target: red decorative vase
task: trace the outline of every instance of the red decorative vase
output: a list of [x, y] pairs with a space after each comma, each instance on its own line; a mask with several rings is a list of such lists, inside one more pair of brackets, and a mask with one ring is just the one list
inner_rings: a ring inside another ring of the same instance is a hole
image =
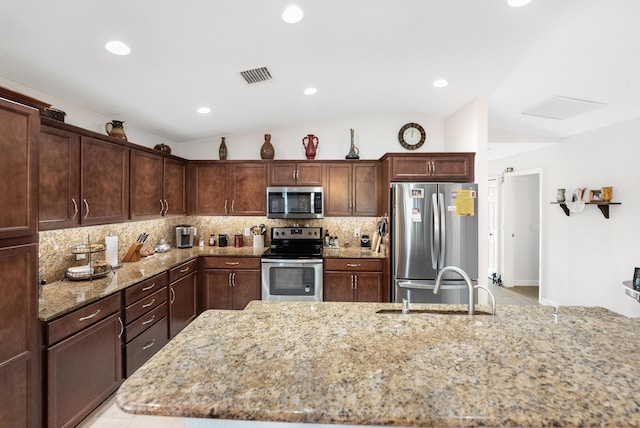
[[319, 142], [318, 138], [312, 134], [308, 134], [307, 136], [302, 139], [302, 144], [305, 148], [306, 159], [310, 160], [315, 159]]

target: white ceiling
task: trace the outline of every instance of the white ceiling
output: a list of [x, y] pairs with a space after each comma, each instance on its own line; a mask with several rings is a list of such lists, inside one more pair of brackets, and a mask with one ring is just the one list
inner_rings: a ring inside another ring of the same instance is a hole
[[[281, 126], [305, 120], [371, 112], [400, 112], [442, 120], [476, 97], [489, 98], [489, 126], [518, 133], [556, 139], [640, 116], [640, 0], [536, 0], [521, 9], [508, 7], [505, 0], [295, 0], [306, 14], [299, 24], [285, 24], [279, 16], [290, 0], [62, 0], [0, 0], [0, 76], [9, 79], [177, 142]], [[584, 99], [607, 105], [569, 119], [556, 120], [520, 114], [554, 96]], [[268, 66], [274, 80], [248, 86], [237, 72], [257, 66]], [[119, 39], [129, 44], [133, 52], [125, 58], [109, 54], [103, 48], [106, 40]], [[439, 90], [430, 85], [437, 78], [447, 78], [449, 87]], [[212, 107], [212, 114], [201, 116], [194, 111], [203, 104]], [[318, 93], [309, 97], [302, 93], [307, 86], [316, 86]]]

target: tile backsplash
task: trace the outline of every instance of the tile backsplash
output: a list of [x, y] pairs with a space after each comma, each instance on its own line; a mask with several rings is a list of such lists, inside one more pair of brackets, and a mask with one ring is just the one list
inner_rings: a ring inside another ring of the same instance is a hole
[[[277, 220], [251, 216], [187, 216], [183, 217], [172, 217], [154, 220], [140, 221], [39, 232], [39, 267], [42, 277], [49, 282], [62, 280], [68, 267], [86, 264], [87, 260], [77, 261], [75, 255], [71, 253], [72, 247], [88, 243], [104, 243], [106, 238], [110, 233], [118, 237], [118, 247], [119, 261], [124, 257], [130, 245], [135, 242], [142, 232], [150, 234], [141, 251], [153, 250], [160, 239], [165, 238], [175, 248], [175, 227], [184, 223], [197, 227], [197, 235], [193, 245], [198, 245], [198, 236], [204, 236], [206, 246], [210, 234], [220, 234], [244, 234], [245, 229], [261, 224], [265, 225], [267, 229], [265, 245], [270, 246], [269, 231], [272, 227], [290, 225], [297, 223], [303, 226], [319, 226], [329, 231], [330, 235], [339, 237], [340, 247], [360, 246], [360, 238], [354, 237], [354, 229], [359, 228], [361, 234], [372, 236], [380, 219], [376, 217], [331, 217], [319, 220]], [[244, 236], [244, 246], [253, 246], [253, 236]], [[97, 259], [104, 259], [104, 253], [98, 253], [91, 256]]]

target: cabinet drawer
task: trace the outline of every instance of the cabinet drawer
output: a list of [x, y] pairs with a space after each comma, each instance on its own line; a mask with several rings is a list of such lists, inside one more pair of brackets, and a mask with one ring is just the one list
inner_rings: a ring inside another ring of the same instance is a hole
[[261, 269], [261, 263], [260, 258], [254, 257], [206, 257], [204, 260], [204, 267], [214, 269]]
[[159, 305], [150, 311], [126, 326], [125, 331], [125, 338], [126, 342], [129, 342], [141, 333], [152, 326], [164, 317], [166, 317], [168, 312], [167, 309], [168, 307], [166, 302], [164, 302]]
[[47, 325], [47, 344], [50, 345], [95, 323], [106, 318], [112, 314], [119, 311], [121, 306], [121, 296], [119, 292], [113, 295], [105, 298], [65, 315], [60, 318], [50, 322]]
[[181, 278], [197, 270], [197, 259], [195, 259], [190, 261], [169, 270], [169, 282], [172, 283]]
[[126, 377], [130, 376], [150, 358], [165, 345], [168, 341], [167, 337], [168, 325], [167, 317], [165, 317], [127, 344], [125, 349], [126, 357]]
[[154, 293], [125, 308], [125, 324], [129, 324], [146, 313], [155, 308], [167, 300], [167, 287], [165, 286]]
[[125, 306], [128, 306], [140, 299], [145, 297], [168, 285], [168, 276], [166, 272], [163, 273], [143, 281], [127, 288], [124, 293], [125, 297]]
[[325, 270], [332, 271], [364, 271], [381, 272], [383, 268], [381, 259], [355, 259], [333, 258], [327, 258], [325, 261]]

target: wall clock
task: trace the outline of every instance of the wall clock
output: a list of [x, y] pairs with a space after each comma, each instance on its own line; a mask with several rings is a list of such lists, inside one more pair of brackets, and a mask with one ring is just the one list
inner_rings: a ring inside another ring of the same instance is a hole
[[400, 144], [405, 148], [409, 150], [413, 150], [417, 149], [423, 145], [426, 140], [426, 133], [423, 127], [416, 123], [407, 123], [399, 129], [398, 137]]

